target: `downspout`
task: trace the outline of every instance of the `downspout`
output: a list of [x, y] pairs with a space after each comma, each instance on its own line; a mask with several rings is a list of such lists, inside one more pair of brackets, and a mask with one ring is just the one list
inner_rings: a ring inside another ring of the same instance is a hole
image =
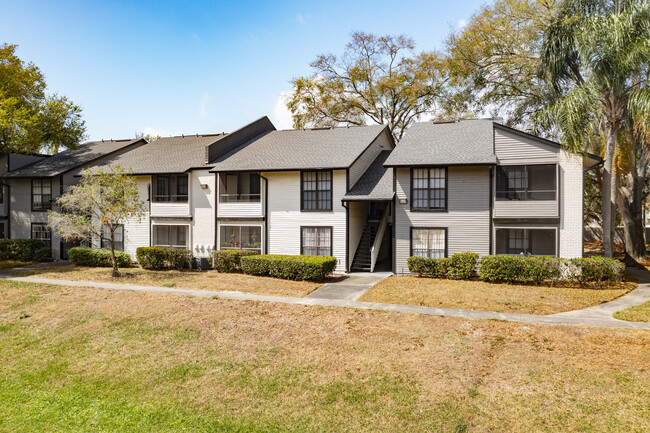
[[350, 262], [349, 253], [349, 203], [348, 203], [343, 200], [341, 200], [341, 204], [346, 210], [346, 242], [345, 249], [346, 253], [345, 268], [346, 273], [349, 273], [350, 269], [349, 262]]
[[260, 174], [260, 178], [264, 180], [265, 187], [264, 194], [264, 208], [263, 212], [264, 222], [264, 248], [263, 253], [268, 255], [268, 241], [269, 237], [268, 232], [268, 179]]

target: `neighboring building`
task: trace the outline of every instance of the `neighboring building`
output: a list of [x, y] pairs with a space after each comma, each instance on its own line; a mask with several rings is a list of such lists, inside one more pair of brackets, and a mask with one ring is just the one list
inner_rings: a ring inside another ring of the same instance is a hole
[[412, 255], [445, 257], [456, 252], [474, 251], [482, 255], [490, 254], [545, 255], [571, 258], [583, 256], [583, 170], [602, 162], [598, 157], [590, 156], [586, 158], [566, 152], [558, 144], [505, 126], [491, 120], [479, 119], [437, 123], [427, 122], [413, 125], [384, 165], [393, 169], [395, 178], [395, 226], [394, 273], [407, 273], [406, 259]]
[[[474, 251], [480, 254], [523, 254], [580, 257], [583, 251], [582, 216], [583, 170], [602, 162], [598, 157], [568, 154], [556, 143], [512, 129], [488, 119], [416, 124], [410, 128], [396, 148], [388, 128], [382, 125], [291, 130], [277, 130], [265, 116], [231, 134], [165, 137], [144, 145], [134, 141], [122, 147], [122, 151], [94, 159], [93, 165], [118, 164], [133, 171], [147, 209], [144, 220], [127, 222], [119, 235], [120, 247], [134, 258], [137, 247], [157, 245], [191, 249], [196, 257], [207, 258], [214, 249], [250, 249], [265, 254], [334, 255], [338, 260], [336, 272], [390, 270], [398, 274], [407, 273], [406, 259], [412, 255], [443, 257], [462, 251]], [[64, 162], [68, 158], [63, 153], [5, 174], [5, 181], [13, 185], [12, 203], [24, 196], [25, 184], [31, 184], [32, 203], [46, 203], [50, 198], [37, 196], [56, 188], [77, 173], [80, 166], [44, 170], [55, 157]], [[29, 237], [30, 230], [36, 237], [42, 218], [38, 212], [12, 205], [11, 237]]]
[[65, 151], [49, 156], [8, 155], [8, 170], [0, 175], [3, 183], [4, 197], [5, 225], [4, 232], [6, 237], [22, 239], [31, 238], [42, 239], [43, 245], [51, 248], [53, 259], [67, 259], [67, 250], [76, 244], [62, 242], [61, 238], [52, 232], [47, 225], [47, 211], [53, 209], [53, 201], [70, 186], [78, 182], [78, 174], [83, 169], [103, 162], [115, 156], [142, 146], [147, 142], [142, 139], [118, 140], [87, 142], [80, 145], [78, 149]]

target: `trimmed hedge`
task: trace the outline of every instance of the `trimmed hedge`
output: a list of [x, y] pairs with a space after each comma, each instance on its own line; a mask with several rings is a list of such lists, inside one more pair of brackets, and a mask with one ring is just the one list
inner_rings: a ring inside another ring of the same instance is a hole
[[539, 284], [546, 280], [556, 281], [560, 279], [563, 275], [562, 269], [563, 259], [553, 257], [537, 256], [521, 256], [499, 255], [494, 255], [490, 256], [486, 256], [481, 259], [479, 271], [480, 279], [487, 282], [530, 283]]
[[569, 259], [542, 256], [492, 255], [482, 257], [479, 262], [477, 253], [466, 252], [453, 254], [450, 258], [426, 258], [413, 256], [407, 259], [409, 271], [425, 277], [458, 279], [468, 279], [475, 275], [476, 265], [479, 264], [479, 278], [485, 282], [503, 283], [541, 284], [545, 281], [552, 281], [567, 280], [581, 284], [594, 282], [599, 285], [606, 280], [618, 282], [622, 280], [626, 265], [616, 259], [601, 257], [596, 257]]
[[241, 259], [243, 256], [258, 255], [258, 251], [248, 250], [227, 249], [225, 250], [214, 250], [212, 253], [212, 264], [214, 269], [220, 272], [230, 272], [241, 271]]
[[292, 280], [301, 280], [320, 281], [332, 273], [336, 266], [337, 262], [336, 257], [324, 256], [300, 256], [278, 255], [249, 255], [241, 257], [241, 267], [243, 272], [250, 275], [267, 276]]
[[[111, 253], [109, 249], [92, 248], [83, 246], [71, 248], [68, 252], [69, 261], [78, 266], [103, 267], [112, 267]], [[132, 263], [131, 257], [125, 252], [116, 250], [115, 253], [116, 262], [118, 267], [122, 268], [130, 266]]]
[[568, 260], [569, 270], [569, 278], [582, 284], [586, 282], [595, 282], [598, 286], [603, 280], [615, 281], [617, 282], [622, 280], [625, 269], [625, 265], [621, 262], [615, 259], [597, 256], [588, 258], [576, 258]]
[[450, 258], [430, 258], [414, 256], [407, 259], [409, 271], [416, 273], [420, 276], [424, 276], [436, 278], [468, 279], [475, 275], [479, 257], [477, 253], [471, 252], [464, 252], [462, 253], [454, 253]]
[[142, 268], [155, 270], [168, 269], [175, 269], [179, 270], [188, 269], [192, 269], [193, 261], [193, 255], [190, 250], [156, 246], [154, 247], [139, 247], [136, 251], [136, 256], [138, 263]]
[[41, 241], [37, 239], [0, 239], [0, 260], [6, 260], [29, 261], [52, 261], [51, 250], [43, 245]]

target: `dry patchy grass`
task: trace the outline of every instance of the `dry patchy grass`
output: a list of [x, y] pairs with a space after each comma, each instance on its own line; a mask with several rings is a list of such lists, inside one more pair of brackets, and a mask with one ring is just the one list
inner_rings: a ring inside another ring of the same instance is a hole
[[278, 296], [303, 297], [320, 287], [322, 283], [303, 281], [291, 281], [267, 277], [259, 277], [236, 273], [220, 273], [216, 271], [180, 271], [174, 270], [154, 271], [137, 268], [122, 269], [123, 277], [115, 278], [111, 276], [110, 269], [104, 268], [82, 267], [70, 265], [29, 272], [23, 274], [47, 278], [60, 279], [78, 281], [89, 281], [171, 287], [219, 291], [233, 291]]
[[554, 287], [496, 284], [479, 281], [451, 280], [413, 277], [389, 277], [372, 288], [361, 297], [360, 301], [416, 305], [444, 308], [451, 308], [545, 315], [584, 308], [613, 300], [636, 288], [636, 283], [632, 281], [616, 284], [604, 284], [599, 288]]
[[619, 311], [614, 314], [614, 318], [621, 320], [637, 322], [650, 322], [650, 300], [640, 305], [630, 307], [624, 310]]
[[649, 407], [650, 395], [650, 333], [645, 331], [533, 325], [371, 311], [186, 297], [173, 295], [72, 288], [2, 281], [0, 285], [0, 426], [1, 431], [327, 431], [417, 432], [444, 431], [592, 431], [646, 432], [650, 427]]
[[26, 262], [11, 260], [0, 260], [0, 270], [12, 269], [15, 268], [22, 267], [30, 265], [37, 263], [35, 262]]

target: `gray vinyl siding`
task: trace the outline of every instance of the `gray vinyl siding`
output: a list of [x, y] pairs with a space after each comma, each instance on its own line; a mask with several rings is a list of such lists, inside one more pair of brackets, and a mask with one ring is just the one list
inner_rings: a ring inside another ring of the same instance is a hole
[[350, 167], [349, 172], [349, 183], [350, 189], [358, 181], [382, 150], [388, 150], [392, 149], [392, 145], [388, 136], [388, 132], [384, 131], [378, 136]]
[[301, 234], [301, 227], [311, 227], [315, 226], [332, 227], [332, 249], [333, 255], [338, 261], [336, 272], [346, 272], [346, 210], [342, 205], [341, 200], [346, 191], [346, 170], [334, 170], [332, 178], [332, 211], [301, 212], [300, 191], [300, 171], [274, 172], [263, 172], [262, 175], [268, 179], [268, 241], [267, 248], [269, 254], [277, 254], [296, 255], [300, 254]]
[[512, 133], [495, 128], [494, 133], [495, 153], [498, 160], [498, 164], [506, 165], [510, 165], [534, 163], [538, 164], [551, 163], [557, 163], [560, 151], [559, 147], [554, 146]]
[[[458, 252], [473, 251], [486, 256], [490, 251], [490, 215], [489, 168], [485, 166], [456, 166], [448, 168], [448, 210], [441, 212], [425, 212], [411, 211], [410, 182], [410, 168], [396, 168], [395, 252], [396, 274], [408, 273], [406, 260], [410, 255], [410, 240], [411, 228], [426, 227], [448, 228], [447, 249], [449, 255]], [[400, 203], [400, 199], [407, 199], [407, 203]]]

